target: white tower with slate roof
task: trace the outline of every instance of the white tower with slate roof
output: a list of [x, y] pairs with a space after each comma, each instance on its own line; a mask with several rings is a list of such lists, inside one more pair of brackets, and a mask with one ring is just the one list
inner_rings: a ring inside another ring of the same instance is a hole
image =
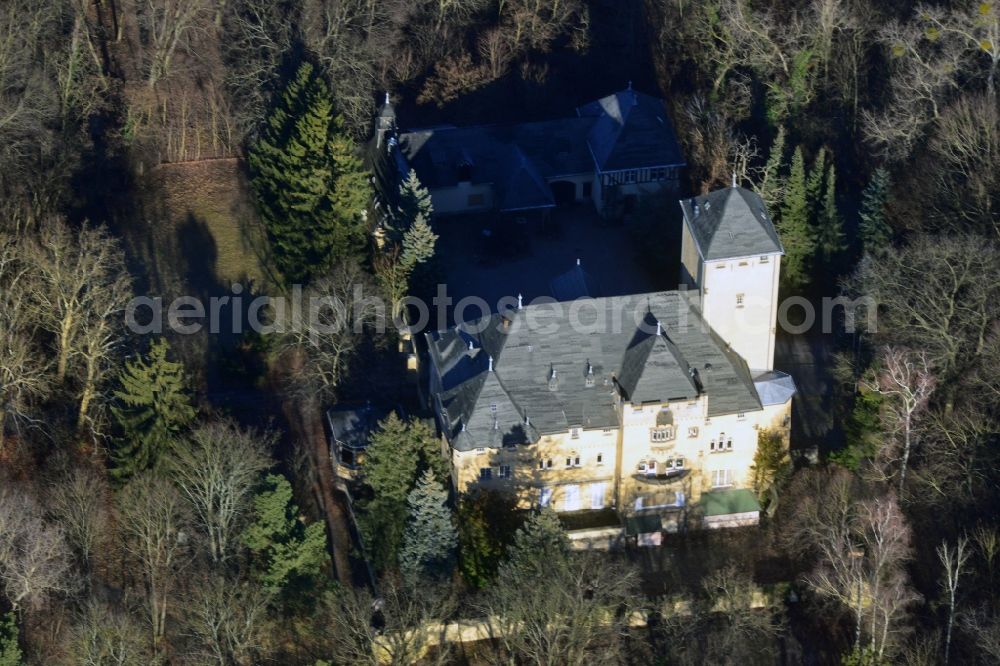
[[753, 372], [773, 370], [780, 267], [780, 260], [784, 252], [777, 233], [760, 197], [752, 191], [736, 186], [735, 180], [733, 186], [681, 201], [684, 223], [681, 260], [681, 283], [697, 293], [704, 319], [726, 343], [744, 359]]

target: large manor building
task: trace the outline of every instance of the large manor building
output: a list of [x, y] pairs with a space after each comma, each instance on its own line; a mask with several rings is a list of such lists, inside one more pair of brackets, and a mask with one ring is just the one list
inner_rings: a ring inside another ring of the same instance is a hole
[[752, 485], [752, 467], [761, 431], [777, 432], [787, 441], [795, 386], [790, 376], [773, 368], [779, 272], [783, 248], [760, 196], [736, 185], [682, 201], [683, 221], [681, 290], [543, 304], [527, 304], [449, 329], [426, 334], [430, 357], [429, 394], [452, 464], [456, 492], [482, 487], [514, 492], [523, 506], [549, 506], [562, 513], [614, 509], [621, 518], [670, 530], [693, 521], [710, 527], [755, 523], [760, 510]]

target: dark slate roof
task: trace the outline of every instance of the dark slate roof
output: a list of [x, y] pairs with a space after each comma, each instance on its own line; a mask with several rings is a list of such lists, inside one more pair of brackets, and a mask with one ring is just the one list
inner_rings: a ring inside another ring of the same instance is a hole
[[598, 298], [601, 294], [600, 287], [596, 279], [583, 269], [578, 259], [576, 265], [568, 271], [557, 276], [550, 281], [550, 290], [553, 297], [558, 301], [570, 301], [582, 298]]
[[370, 404], [360, 406], [338, 406], [327, 411], [327, 418], [333, 439], [341, 444], [358, 449], [363, 448], [367, 445], [371, 432], [376, 428], [378, 423], [387, 416], [393, 410], [383, 406], [377, 407]]
[[551, 190], [533, 164], [518, 147], [514, 147], [508, 150], [510, 157], [506, 168], [503, 174], [498, 174], [505, 179], [497, 183], [498, 207], [501, 211], [513, 211], [552, 207], [556, 206]]
[[754, 256], [784, 252], [779, 237], [759, 195], [741, 187], [730, 187], [680, 201], [685, 221], [691, 230], [700, 255], [705, 260]]
[[624, 354], [618, 377], [618, 383], [624, 398], [634, 403], [669, 400], [694, 399], [699, 395], [688, 365], [665, 330], [658, 330], [658, 323], [651, 313], [647, 313], [642, 326], [637, 329]]
[[471, 162], [471, 183], [492, 184], [510, 192], [512, 177], [526, 178], [515, 173], [525, 159], [529, 190], [534, 188], [534, 181], [595, 172], [595, 163], [600, 170], [609, 171], [656, 166], [683, 165], [684, 160], [662, 100], [628, 90], [609, 96], [577, 109], [578, 117], [514, 124], [463, 127], [445, 126], [402, 132], [399, 137], [400, 151], [410, 165], [417, 170], [423, 184], [430, 189], [455, 186], [458, 182], [459, 165], [464, 161]]
[[667, 116], [663, 100], [628, 89], [605, 97], [578, 108], [578, 116], [596, 119], [587, 136], [594, 159], [601, 171], [612, 171], [638, 168], [684, 164], [684, 159], [671, 124]]
[[790, 375], [780, 371], [769, 371], [754, 377], [754, 383], [762, 405], [771, 405], [784, 404], [794, 396], [797, 390], [794, 380]]
[[[619, 393], [636, 402], [661, 402], [708, 393], [708, 416], [760, 410], [761, 405], [746, 363], [709, 328], [688, 295], [675, 291], [594, 299], [592, 307], [573, 309], [576, 326], [570, 326], [569, 304], [539, 304], [463, 324], [448, 330], [427, 334], [430, 359], [441, 379], [440, 391], [435, 395], [445, 433], [453, 447], [461, 450], [537, 441], [540, 434], [566, 432], [570, 427], [599, 428], [618, 426], [616, 404]], [[661, 333], [657, 337], [655, 322], [661, 323]], [[594, 380], [588, 385], [588, 368]]]

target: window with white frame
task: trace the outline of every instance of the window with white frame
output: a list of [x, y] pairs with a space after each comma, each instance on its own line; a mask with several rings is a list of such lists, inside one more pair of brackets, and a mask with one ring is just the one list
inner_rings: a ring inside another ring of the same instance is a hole
[[675, 432], [673, 426], [658, 426], [650, 430], [650, 442], [659, 443], [671, 441], [675, 439]]
[[501, 479], [507, 479], [511, 478], [511, 465], [502, 464], [498, 466], [498, 472], [497, 476]]
[[736, 294], [736, 307], [741, 308], [744, 306], [745, 294], [741, 293], [737, 293], [739, 294]]
[[479, 477], [481, 481], [488, 481], [492, 479], [493, 472], [491, 467], [485, 467], [480, 469]]
[[759, 263], [764, 264], [769, 263], [769, 256], [761, 256], [759, 260]]
[[699, 427], [693, 426], [688, 428], [688, 438], [697, 438], [699, 435]]
[[580, 428], [571, 428], [570, 430], [570, 434], [572, 439], [578, 439], [580, 436]]
[[603, 464], [603, 453], [598, 453], [596, 457], [596, 464], [601, 465]]
[[744, 412], [738, 412], [737, 415], [737, 419], [742, 421], [746, 419], [746, 413]]
[[733, 470], [727, 469], [722, 470], [716, 470], [712, 471], [712, 487], [717, 488], [733, 486]]

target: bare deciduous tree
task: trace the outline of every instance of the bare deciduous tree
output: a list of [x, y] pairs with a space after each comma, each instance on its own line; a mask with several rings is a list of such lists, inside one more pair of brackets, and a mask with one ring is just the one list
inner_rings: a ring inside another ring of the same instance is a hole
[[83, 609], [71, 630], [71, 646], [79, 664], [86, 666], [130, 666], [143, 663], [153, 663], [152, 655], [150, 651], [144, 628], [128, 614], [97, 601], [91, 600]]
[[99, 545], [108, 535], [110, 517], [108, 503], [108, 485], [93, 469], [85, 467], [74, 467], [51, 483], [47, 496], [49, 500], [48, 508], [54, 519], [62, 528], [69, 546], [75, 551], [84, 571], [88, 574], [92, 571], [93, 560]]
[[875, 456], [887, 478], [896, 474], [890, 469], [898, 464], [898, 489], [901, 494], [904, 488], [908, 463], [912, 450], [917, 421], [926, 410], [931, 395], [935, 388], [936, 378], [925, 353], [885, 346], [881, 352], [874, 377], [862, 382], [870, 390], [888, 397], [882, 411], [883, 419], [891, 439]]
[[149, 473], [137, 477], [122, 490], [118, 498], [121, 531], [124, 549], [137, 566], [143, 580], [146, 595], [153, 650], [161, 649], [166, 630], [168, 609], [173, 598], [179, 573], [189, 561], [191, 535], [187, 530], [190, 521], [184, 502], [177, 490], [167, 481]]
[[29, 244], [27, 256], [39, 278], [33, 298], [37, 319], [55, 341], [55, 380], [62, 383], [71, 375], [78, 385], [77, 428], [81, 429], [91, 418], [92, 406], [101, 397], [100, 388], [107, 372], [119, 360], [118, 351], [125, 337], [123, 313], [132, 293], [121, 245], [102, 227], [83, 227], [77, 232], [60, 219], [51, 219], [41, 226], [37, 242]]
[[959, 538], [955, 545], [951, 547], [945, 540], [937, 547], [936, 552], [944, 572], [944, 576], [940, 581], [943, 591], [947, 595], [948, 613], [944, 646], [944, 664], [949, 664], [953, 628], [955, 619], [957, 591], [961, 577], [964, 572], [968, 559], [971, 554], [968, 548], [968, 539], [964, 536]]
[[261, 662], [264, 657], [262, 653], [266, 613], [269, 596], [260, 586], [243, 581], [218, 577], [202, 582], [193, 588], [185, 600], [186, 624], [189, 632], [197, 641], [196, 653], [200, 663], [212, 663], [224, 666], [232, 665], [245, 666]]
[[5, 480], [0, 489], [0, 581], [5, 595], [15, 609], [27, 608], [39, 609], [50, 594], [70, 591], [73, 587], [71, 556], [61, 529], [45, 521], [40, 507], [24, 486]]
[[263, 473], [272, 463], [268, 453], [275, 440], [274, 434], [241, 429], [233, 422], [210, 422], [195, 428], [187, 442], [179, 443], [169, 462], [172, 478], [192, 508], [199, 530], [205, 533], [211, 559], [217, 563], [227, 561], [233, 554], [233, 543], [245, 517], [252, 508], [253, 493]]

